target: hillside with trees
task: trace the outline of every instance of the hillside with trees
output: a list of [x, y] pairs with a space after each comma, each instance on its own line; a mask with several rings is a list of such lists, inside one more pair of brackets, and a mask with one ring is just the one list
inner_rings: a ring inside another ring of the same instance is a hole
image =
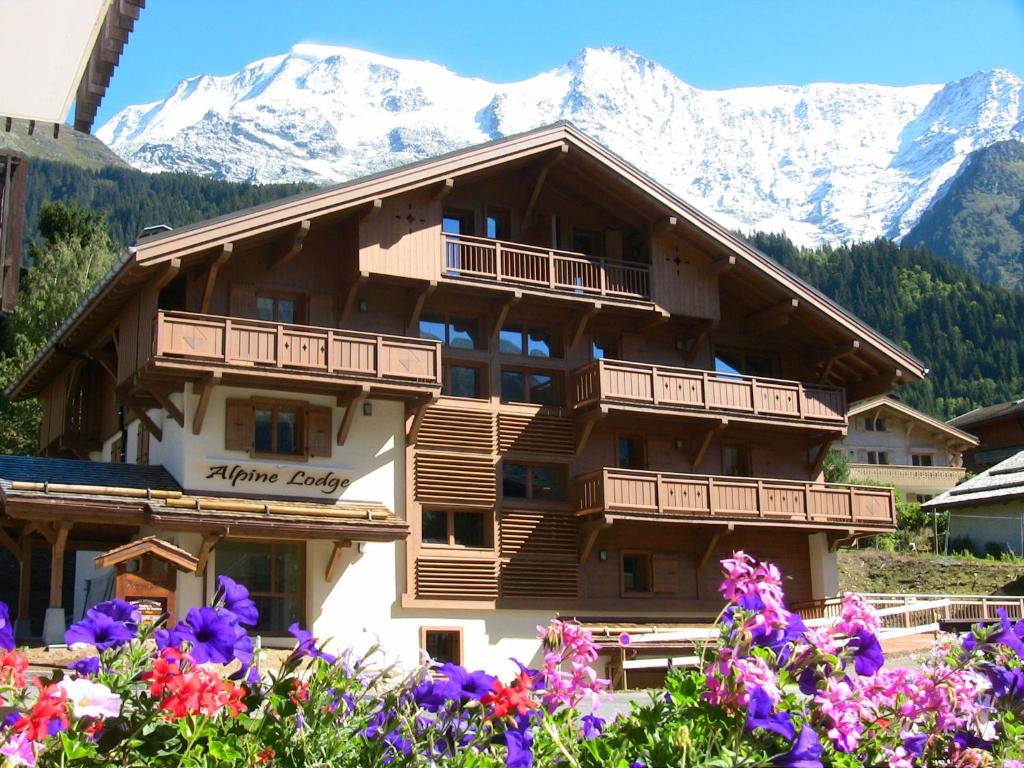
[[916, 355], [931, 369], [925, 381], [900, 388], [896, 394], [912, 406], [945, 419], [977, 407], [1024, 396], [1024, 294], [989, 285], [919, 245], [900, 245], [884, 239], [835, 248], [799, 249], [785, 235], [757, 233], [747, 238], [759, 249]]

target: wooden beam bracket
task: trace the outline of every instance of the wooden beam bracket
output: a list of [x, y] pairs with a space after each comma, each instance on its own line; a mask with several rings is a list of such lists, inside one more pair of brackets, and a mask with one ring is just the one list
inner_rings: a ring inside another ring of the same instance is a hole
[[579, 554], [579, 564], [586, 563], [600, 533], [610, 527], [610, 523], [604, 518], [592, 521], [583, 524], [580, 529], [583, 539]]
[[357, 388], [354, 388], [344, 395], [338, 396], [338, 403], [339, 407], [344, 406], [345, 410], [340, 423], [336, 439], [336, 443], [340, 446], [344, 445], [353, 422], [355, 414], [363, 400], [369, 394], [370, 386], [365, 384]]
[[415, 289], [410, 313], [406, 327], [410, 335], [416, 335], [416, 330], [426, 299], [437, 289], [437, 282], [431, 279]]
[[596, 302], [590, 308], [579, 313], [575, 320], [575, 329], [573, 332], [571, 346], [574, 347], [579, 344], [591, 319], [597, 315], [602, 310], [602, 303]]
[[588, 441], [595, 426], [598, 421], [607, 415], [607, 410], [603, 408], [593, 410], [587, 417], [578, 422], [576, 430], [575, 455], [580, 455], [585, 448]]
[[339, 318], [339, 325], [344, 324], [347, 320], [356, 304], [359, 291], [369, 278], [369, 272], [360, 272], [359, 276], [354, 281], [350, 283], [345, 291], [345, 296]]
[[430, 395], [419, 398], [411, 402], [406, 405], [406, 414], [407, 420], [411, 417], [406, 437], [409, 445], [415, 444], [418, 436], [418, 432], [421, 425], [427, 409], [435, 400], [434, 396]]
[[200, 435], [214, 387], [221, 383], [222, 375], [219, 371], [207, 375], [202, 381], [193, 384], [193, 392], [196, 393], [198, 387], [199, 402], [193, 418], [192, 431], [193, 435]]
[[204, 534], [202, 540], [200, 551], [197, 557], [197, 563], [195, 572], [197, 576], [204, 576], [210, 555], [215, 547], [221, 540], [227, 536], [228, 529], [226, 528], [219, 532]]
[[453, 191], [455, 180], [450, 176], [432, 187], [430, 194], [430, 200], [433, 202], [437, 202], [444, 199], [446, 197]]
[[797, 309], [799, 305], [798, 299], [792, 298], [747, 315], [744, 323], [746, 332], [750, 335], [759, 335], [788, 323], [790, 317]]
[[178, 423], [179, 427], [184, 428], [184, 422], [185, 418], [184, 413], [172, 400], [168, 391], [152, 386], [149, 390], [151, 394], [168, 414]]
[[722, 431], [728, 424], [728, 419], [722, 418], [721, 420], [713, 423], [707, 428], [692, 458], [691, 465], [691, 471], [696, 472], [698, 466], [703, 459], [715, 435]]
[[311, 228], [311, 220], [306, 219], [300, 222], [296, 228], [269, 258], [269, 269], [274, 270], [291, 261], [300, 254]]
[[143, 406], [129, 405], [128, 408], [130, 412], [134, 414], [145, 426], [148, 432], [159, 441], [162, 442], [163, 435], [162, 430], [150, 417]]
[[204, 314], [208, 313], [212, 299], [217, 277], [221, 268], [231, 257], [233, 253], [233, 243], [228, 242], [223, 244], [220, 251], [213, 259], [206, 271], [203, 291], [200, 306], [200, 313]]
[[497, 339], [498, 335], [506, 320], [511, 309], [522, 300], [522, 292], [516, 289], [496, 307], [494, 314], [494, 321], [491, 329], [490, 336], [491, 340]]

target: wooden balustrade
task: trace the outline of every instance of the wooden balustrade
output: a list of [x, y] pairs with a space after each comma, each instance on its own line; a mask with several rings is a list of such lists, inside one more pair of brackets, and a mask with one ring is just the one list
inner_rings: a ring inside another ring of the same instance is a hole
[[[901, 606], [923, 605], [937, 600], [945, 603], [938, 615], [938, 620], [949, 624], [968, 624], [999, 621], [999, 610], [1004, 610], [1013, 622], [1024, 617], [1024, 596], [917, 593], [863, 593], [863, 597], [875, 608], [882, 611]], [[791, 608], [807, 619], [839, 617], [844, 598], [836, 596], [824, 599], [793, 604]]]
[[576, 370], [573, 375], [572, 406], [576, 410], [600, 402], [614, 402], [667, 409], [718, 411], [802, 422], [820, 422], [841, 426], [846, 424], [846, 391], [837, 387], [773, 379], [721, 374], [717, 372], [602, 359], [588, 364]]
[[324, 328], [170, 311], [158, 311], [154, 322], [153, 359], [157, 362], [193, 361], [206, 365], [241, 371], [295, 373], [374, 380], [382, 383], [439, 386], [441, 373], [441, 347], [437, 341]]
[[891, 489], [800, 481], [713, 476], [606, 468], [576, 478], [576, 504], [579, 515], [596, 512], [633, 514], [649, 518], [672, 517], [717, 518], [819, 526], [866, 527], [885, 529], [894, 528], [896, 519], [895, 502]]
[[461, 277], [522, 285], [544, 289], [588, 295], [646, 301], [650, 299], [650, 267], [646, 265], [527, 245], [465, 235], [445, 233], [443, 248], [443, 273], [448, 277]]

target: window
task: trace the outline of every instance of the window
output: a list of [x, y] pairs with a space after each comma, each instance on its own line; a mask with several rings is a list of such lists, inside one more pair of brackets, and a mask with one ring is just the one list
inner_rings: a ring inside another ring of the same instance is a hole
[[484, 385], [486, 367], [477, 365], [450, 364], [446, 363], [442, 365], [442, 395], [454, 397], [477, 398], [487, 397]]
[[503, 497], [511, 499], [528, 499], [548, 501], [566, 501], [566, 470], [564, 466], [504, 461], [502, 467]]
[[305, 402], [292, 400], [270, 400], [255, 398], [247, 400], [227, 400], [225, 416], [225, 450], [248, 451], [250, 455], [275, 456], [285, 458], [328, 457], [332, 456], [332, 409], [324, 406], [312, 406]]
[[506, 354], [527, 355], [532, 357], [559, 358], [563, 356], [562, 340], [558, 332], [553, 330], [515, 325], [510, 325], [502, 328], [499, 334], [499, 352]]
[[596, 232], [584, 230], [574, 229], [572, 233], [572, 241], [571, 250], [575, 252], [593, 256], [602, 256], [602, 249], [600, 248], [601, 242], [601, 236]]
[[487, 517], [484, 512], [423, 509], [422, 516], [421, 538], [423, 543], [474, 548], [489, 548], [491, 537], [488, 532]]
[[274, 542], [244, 541], [228, 539], [219, 543], [214, 551], [216, 575], [226, 575], [247, 586], [259, 612], [259, 622], [253, 630], [258, 633], [284, 634], [293, 622], [304, 623], [305, 545], [301, 542]]
[[889, 459], [887, 451], [868, 451], [867, 454], [868, 464], [889, 465]]
[[485, 221], [485, 236], [492, 239], [505, 240], [510, 239], [511, 233], [511, 215], [508, 209], [487, 206]]
[[419, 323], [419, 338], [440, 341], [444, 346], [454, 349], [483, 349], [483, 340], [480, 334], [479, 321], [475, 318], [458, 318], [440, 315], [430, 315], [424, 314]]
[[651, 594], [651, 556], [646, 553], [623, 553], [621, 561], [621, 586], [623, 594]]
[[270, 291], [258, 291], [256, 295], [256, 313], [259, 320], [292, 324], [303, 323], [301, 310], [305, 303], [301, 296], [293, 293], [285, 293]]
[[723, 474], [727, 476], [740, 477], [752, 477], [750, 450], [746, 446], [728, 445], [722, 447], [722, 462]]
[[619, 435], [616, 444], [617, 466], [624, 469], [636, 469], [641, 470], [646, 468], [646, 463], [644, 438], [633, 435]]
[[447, 663], [462, 664], [462, 629], [429, 628], [425, 627], [421, 629], [421, 646], [433, 661], [439, 663]]
[[513, 369], [501, 369], [501, 401], [508, 403], [526, 403], [550, 406], [562, 406], [564, 395], [560, 374], [556, 372], [537, 371]]
[[872, 418], [870, 417], [865, 419], [864, 426], [866, 431], [886, 432], [886, 423], [884, 419], [880, 418]]
[[933, 466], [933, 456], [930, 454], [912, 454], [911, 458], [913, 466], [922, 467], [929, 467]]
[[619, 355], [618, 337], [611, 333], [596, 333], [592, 338], [591, 355], [592, 359], [617, 359]]
[[254, 407], [254, 452], [259, 454], [298, 455], [305, 454], [302, 407], [271, 404], [263, 404]]
[[472, 212], [467, 211], [449, 210], [445, 210], [443, 214], [442, 223], [442, 229], [444, 233], [455, 234], [470, 235], [474, 235], [474, 217]]
[[769, 353], [739, 350], [715, 347], [715, 371], [729, 375], [737, 374], [758, 377], [773, 377], [776, 373], [775, 356]]

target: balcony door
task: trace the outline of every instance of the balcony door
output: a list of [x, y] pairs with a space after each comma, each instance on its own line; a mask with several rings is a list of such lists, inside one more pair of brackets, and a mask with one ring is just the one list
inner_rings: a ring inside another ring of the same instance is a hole
[[[463, 244], [458, 237], [445, 237], [445, 269], [450, 275], [458, 276], [463, 269], [467, 269], [470, 273], [478, 271], [479, 265], [475, 265], [473, 255], [475, 246], [468, 246]], [[442, 216], [442, 232], [446, 235], [473, 235], [475, 230], [473, 213], [467, 210], [445, 209]]]

